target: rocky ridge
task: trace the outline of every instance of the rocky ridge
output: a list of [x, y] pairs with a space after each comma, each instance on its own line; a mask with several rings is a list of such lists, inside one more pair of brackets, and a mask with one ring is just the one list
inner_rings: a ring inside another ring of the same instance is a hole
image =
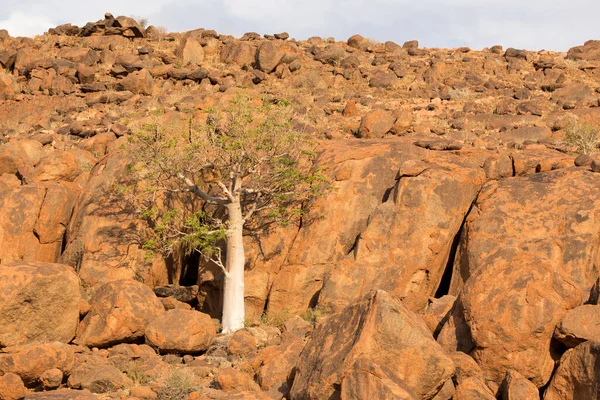
[[[597, 369], [600, 218], [600, 159], [578, 153], [581, 149], [567, 138], [570, 127], [600, 126], [600, 41], [589, 41], [564, 53], [493, 47], [481, 50], [420, 48], [416, 41], [379, 43], [356, 35], [344, 41], [314, 37], [300, 42], [283, 33], [262, 35], [251, 32], [238, 39], [205, 28], [177, 34], [110, 14], [83, 27], [64, 24], [37, 38], [14, 38], [0, 30], [0, 200], [0, 399], [90, 398], [191, 399], [330, 399], [394, 398], [403, 399], [591, 399], [598, 393], [600, 373]], [[220, 270], [190, 257], [173, 260], [147, 256], [138, 241], [144, 225], [114, 199], [111, 189], [126, 181], [128, 159], [121, 146], [143, 124], [157, 121], [171, 129], [185, 129], [190, 120], [206, 121], [206, 112], [240, 93], [272, 102], [288, 102], [294, 107], [294, 128], [309, 133], [319, 145], [318, 165], [324, 167], [334, 188], [311, 205], [301, 225], [282, 227], [259, 239], [247, 235], [246, 286], [247, 328], [230, 335], [219, 334]]]

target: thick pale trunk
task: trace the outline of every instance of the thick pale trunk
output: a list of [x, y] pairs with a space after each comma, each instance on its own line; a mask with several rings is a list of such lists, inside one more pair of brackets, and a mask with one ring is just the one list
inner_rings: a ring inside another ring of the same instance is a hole
[[226, 269], [228, 272], [224, 282], [223, 310], [222, 321], [223, 333], [233, 332], [244, 327], [244, 272], [245, 256], [243, 244], [243, 220], [241, 206], [239, 200], [231, 203], [227, 206], [229, 217], [229, 227], [227, 232]]

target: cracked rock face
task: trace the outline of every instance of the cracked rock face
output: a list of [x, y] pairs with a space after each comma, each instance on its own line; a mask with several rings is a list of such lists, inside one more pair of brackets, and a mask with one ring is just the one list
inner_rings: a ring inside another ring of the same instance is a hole
[[520, 373], [539, 387], [547, 383], [554, 368], [554, 360], [551, 353], [551, 340], [556, 326], [570, 309], [582, 304], [586, 300], [598, 276], [600, 221], [600, 176], [586, 170], [572, 168], [490, 183], [484, 188], [467, 220], [456, 259], [451, 292], [460, 293], [459, 301], [464, 308], [463, 316], [473, 340], [474, 349], [472, 355], [484, 370], [488, 379], [500, 383], [506, 370], [512, 369]]

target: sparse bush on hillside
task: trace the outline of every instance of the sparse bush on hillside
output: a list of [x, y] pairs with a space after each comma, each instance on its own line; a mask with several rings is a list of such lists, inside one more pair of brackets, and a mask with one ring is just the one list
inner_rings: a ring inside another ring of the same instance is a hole
[[188, 370], [175, 369], [168, 377], [164, 387], [158, 390], [157, 397], [158, 400], [187, 400], [190, 393], [200, 390], [194, 385], [192, 373]]
[[565, 132], [564, 139], [565, 144], [578, 147], [578, 154], [592, 154], [596, 152], [599, 139], [599, 128], [592, 124], [585, 122], [580, 122], [576, 117], [572, 117], [567, 123], [564, 129]]
[[149, 26], [149, 22], [148, 18], [135, 15], [132, 15], [131, 18], [132, 18], [144, 29], [145, 29]]

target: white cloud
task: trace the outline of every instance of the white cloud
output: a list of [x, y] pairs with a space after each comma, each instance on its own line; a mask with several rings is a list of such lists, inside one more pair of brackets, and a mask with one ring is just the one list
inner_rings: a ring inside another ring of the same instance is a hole
[[49, 27], [68, 22], [80, 25], [101, 19], [107, 10], [116, 15], [136, 15], [148, 18], [151, 24], [166, 26], [170, 31], [181, 31], [203, 27], [215, 29], [220, 33], [239, 34], [249, 31], [268, 33], [287, 31], [294, 37], [304, 39], [310, 36], [333, 36], [342, 41], [356, 32], [381, 41], [392, 40], [401, 43], [406, 40], [417, 39], [426, 47], [451, 47], [461, 45], [479, 48], [500, 44], [506, 47], [564, 50], [598, 36], [596, 17], [600, 11], [600, 3], [596, 0], [573, 0], [566, 2], [539, 0], [296, 0], [180, 0], [176, 2], [165, 0], [106, 0], [102, 2], [82, 2], [78, 0], [21, 0], [4, 5], [0, 11], [0, 28], [8, 29], [12, 35], [31, 35], [43, 33]]
[[33, 36], [48, 30], [50, 28], [55, 26], [48, 17], [39, 15], [32, 15], [19, 12], [14, 12], [5, 20], [0, 20], [0, 28], [8, 31], [11, 36]]

